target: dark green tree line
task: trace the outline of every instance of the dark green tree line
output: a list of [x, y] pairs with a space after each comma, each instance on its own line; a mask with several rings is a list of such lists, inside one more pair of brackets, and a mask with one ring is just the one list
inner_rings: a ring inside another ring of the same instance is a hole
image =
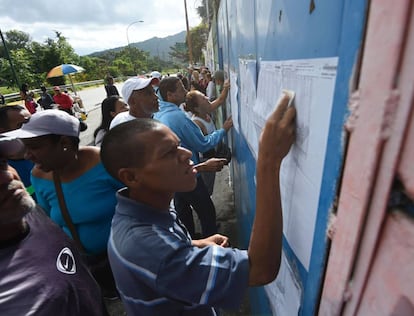
[[[117, 52], [108, 52], [100, 57], [80, 56], [75, 53], [73, 48], [64, 36], [59, 31], [55, 31], [56, 37], [46, 39], [44, 43], [40, 43], [33, 41], [27, 33], [15, 30], [12, 30], [5, 33], [5, 39], [18, 79], [22, 83], [26, 83], [32, 88], [38, 88], [41, 84], [54, 85], [60, 85], [66, 83], [67, 77], [60, 77], [45, 79], [49, 70], [58, 65], [65, 63], [71, 63], [83, 67], [86, 71], [76, 75], [74, 81], [86, 81], [99, 79], [103, 79], [109, 74], [113, 76], [131, 76], [148, 72], [153, 69], [161, 70], [172, 66], [167, 62], [163, 61], [157, 57], [150, 57], [148, 53], [141, 50], [135, 47], [127, 47]], [[0, 84], [12, 87], [18, 88], [15, 83], [11, 67], [8, 61], [3, 46], [0, 50]]]
[[[66, 63], [76, 64], [84, 68], [85, 72], [80, 73], [73, 77], [74, 81], [86, 81], [102, 79], [109, 75], [116, 77], [137, 75], [147, 73], [153, 70], [163, 71], [164, 69], [177, 68], [188, 62], [188, 49], [184, 43], [177, 43], [172, 49], [170, 56], [174, 57], [172, 61], [167, 62], [157, 56], [153, 57], [146, 52], [135, 47], [127, 46], [118, 51], [108, 51], [98, 57], [77, 55], [65, 36], [60, 31], [55, 31], [55, 37], [46, 39], [43, 43], [33, 41], [28, 33], [16, 30], [10, 30], [4, 34], [6, 44], [19, 82], [28, 84], [31, 89], [38, 88], [43, 84], [50, 85], [59, 85], [67, 83], [67, 76], [45, 79], [48, 71], [58, 65]], [[191, 30], [194, 61], [199, 63], [203, 62], [202, 50], [206, 44], [208, 36], [208, 27], [207, 23], [202, 23]], [[1, 44], [0, 49], [0, 86], [19, 88], [15, 82], [12, 70], [3, 46]]]

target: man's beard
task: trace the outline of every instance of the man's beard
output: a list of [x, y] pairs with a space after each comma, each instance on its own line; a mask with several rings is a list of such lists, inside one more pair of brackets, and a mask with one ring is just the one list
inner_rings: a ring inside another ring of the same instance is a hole
[[[9, 216], [6, 216], [6, 218], [3, 216], [0, 224], [4, 225], [5, 224], [9, 224], [20, 220], [29, 212], [36, 207], [36, 203], [29, 194], [26, 192], [22, 194], [20, 200], [16, 204], [15, 209], [11, 210], [1, 210], [1, 212], [10, 212]], [[18, 189], [22, 187], [21, 181], [13, 180], [8, 184], [7, 189], [10, 190]]]

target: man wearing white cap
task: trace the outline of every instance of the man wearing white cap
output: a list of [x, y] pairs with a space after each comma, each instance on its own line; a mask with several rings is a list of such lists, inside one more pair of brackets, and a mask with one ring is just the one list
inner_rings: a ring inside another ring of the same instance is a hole
[[162, 77], [161, 73], [157, 71], [152, 71], [151, 74], [151, 78], [155, 78], [159, 79], [160, 82], [162, 78]]
[[117, 114], [110, 124], [110, 129], [122, 123], [138, 118], [152, 118], [152, 115], [159, 110], [158, 98], [153, 89], [152, 84], [155, 79], [153, 78], [134, 77], [125, 81], [121, 91], [123, 98], [129, 106], [129, 111]]
[[152, 83], [153, 88], [155, 93], [158, 95], [159, 95], [158, 90], [159, 92], [159, 86], [161, 79], [162, 81], [162, 76], [160, 72], [156, 71], [152, 71], [151, 74], [151, 78], [155, 79], [154, 80]]

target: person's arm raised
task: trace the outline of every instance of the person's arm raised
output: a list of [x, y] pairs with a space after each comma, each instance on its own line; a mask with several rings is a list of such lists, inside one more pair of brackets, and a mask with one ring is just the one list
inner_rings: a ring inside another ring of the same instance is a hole
[[295, 118], [296, 112], [294, 107], [288, 107], [289, 97], [285, 95], [279, 100], [277, 109], [271, 114], [266, 123], [262, 132], [259, 143], [259, 151], [257, 163], [257, 169], [256, 212], [251, 234], [248, 252], [250, 268], [249, 277], [249, 286], [255, 286], [267, 284], [275, 279], [280, 268], [282, 245], [283, 224], [280, 191], [279, 177], [280, 167], [283, 159], [287, 154], [294, 141], [295, 135]]
[[224, 103], [228, 95], [228, 92], [230, 88], [230, 83], [228, 79], [224, 82], [223, 87], [223, 89], [219, 97], [215, 100], [210, 103], [210, 112], [211, 112], [218, 108], [218, 107]]
[[230, 131], [228, 130], [233, 127], [233, 123], [232, 116], [231, 116], [227, 118], [223, 124], [223, 129], [227, 130], [226, 131], [226, 132]]

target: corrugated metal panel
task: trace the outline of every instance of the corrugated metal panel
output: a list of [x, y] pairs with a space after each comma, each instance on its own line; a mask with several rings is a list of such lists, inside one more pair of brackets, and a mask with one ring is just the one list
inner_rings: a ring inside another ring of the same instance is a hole
[[[414, 111], [412, 111], [411, 116], [410, 125], [407, 131], [404, 145], [402, 151], [400, 164], [398, 170], [399, 176], [403, 183], [406, 191], [409, 197], [414, 201], [414, 170], [413, 166], [414, 156]], [[411, 65], [410, 69], [414, 69], [414, 65]], [[410, 102], [413, 103], [413, 101]]]
[[414, 156], [414, 81], [410, 76], [414, 67], [414, 58], [410, 58], [414, 55], [414, 24], [414, 14], [411, 12], [411, 24], [406, 28], [410, 31], [406, 33], [410, 36], [405, 45], [405, 58], [402, 63], [401, 70], [403, 70], [399, 79], [399, 84], [401, 92], [401, 102], [411, 104], [411, 116], [409, 119], [409, 125], [405, 134], [405, 138], [403, 146], [402, 146], [400, 162], [397, 170], [399, 177], [403, 183], [406, 193], [414, 201], [414, 170], [413, 166]]
[[369, 279], [363, 294], [361, 295], [360, 300], [361, 304], [358, 309], [353, 315], [400, 316], [409, 316], [414, 315], [414, 274], [412, 262], [414, 262], [414, 221], [401, 212], [396, 212], [387, 216], [384, 225], [384, 229], [381, 234], [378, 246], [376, 260], [372, 263]]
[[[407, 18], [412, 14], [412, 3], [407, 0], [394, 3], [384, 0], [373, 0], [370, 5], [369, 22], [361, 72], [359, 105], [354, 115], [356, 119], [352, 132], [348, 149], [336, 224], [337, 228], [333, 241], [328, 264], [320, 310], [320, 315], [370, 315], [370, 313], [360, 313], [358, 309], [363, 297], [370, 297], [371, 293], [365, 293], [364, 289], [374, 262], [384, 269], [381, 253], [375, 257], [379, 240], [388, 243], [382, 236], [383, 224], [391, 187], [394, 179], [398, 159], [412, 104], [414, 76], [412, 70], [404, 66], [412, 64], [414, 33], [406, 46], [406, 37], [412, 27], [406, 25]], [[390, 297], [395, 294], [396, 288], [390, 291]], [[406, 52], [402, 53], [404, 47], [409, 47]], [[382, 293], [387, 293], [386, 289], [382, 287]], [[363, 305], [367, 311], [367, 301]]]

